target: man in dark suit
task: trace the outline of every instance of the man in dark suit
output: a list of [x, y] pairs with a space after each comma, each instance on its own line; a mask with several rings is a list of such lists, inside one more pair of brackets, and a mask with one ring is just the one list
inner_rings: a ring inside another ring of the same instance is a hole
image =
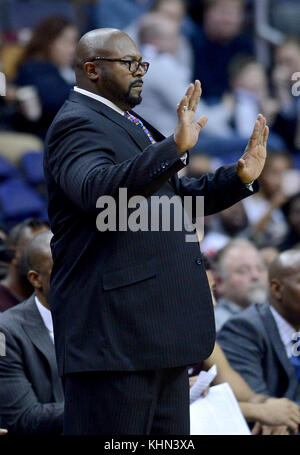
[[30, 243], [28, 251], [28, 259], [29, 267], [28, 278], [35, 290], [34, 294], [26, 301], [0, 315], [0, 333], [5, 334], [6, 344], [6, 351], [4, 356], [0, 356], [0, 417], [1, 425], [9, 430], [13, 434], [62, 434], [64, 405], [62, 384], [58, 374], [53, 341], [53, 333], [51, 315], [47, 300], [50, 284], [50, 276], [52, 265], [52, 259], [50, 247], [51, 232], [47, 231], [37, 235]]
[[49, 225], [43, 220], [33, 218], [29, 218], [14, 226], [10, 231], [7, 239], [5, 243], [7, 254], [9, 260], [8, 271], [5, 277], [0, 282], [0, 312], [2, 312], [17, 305], [22, 301], [29, 298], [29, 297], [33, 292], [33, 288], [27, 278], [26, 259], [26, 253], [28, 245], [35, 235], [41, 232], [49, 229]]
[[[205, 214], [212, 214], [253, 193], [247, 186], [260, 175], [265, 162], [268, 131], [264, 117], [260, 116], [246, 150], [239, 162], [198, 179], [177, 178], [176, 173], [186, 165], [187, 151], [195, 145], [200, 131], [208, 119], [204, 116], [194, 122], [194, 114], [201, 95], [200, 81], [191, 84], [178, 106], [178, 122], [174, 134], [166, 139], [146, 122], [132, 117], [127, 112], [141, 101], [142, 79], [148, 69], [133, 41], [125, 33], [111, 29], [99, 29], [82, 36], [77, 48], [76, 61], [77, 85], [51, 125], [46, 139], [44, 167], [49, 199], [49, 217], [54, 236], [51, 242], [54, 264], [51, 277], [50, 304], [53, 317], [59, 373], [65, 377], [65, 409], [64, 432], [68, 434], [189, 434], [189, 391], [187, 366], [206, 358], [212, 350], [215, 337], [213, 310], [209, 288], [198, 243], [185, 242], [185, 229], [180, 231], [112, 229], [100, 233], [96, 226], [97, 202], [101, 196], [110, 196], [118, 205], [119, 189], [126, 188], [129, 196], [140, 195], [147, 198], [148, 209], [151, 216], [151, 196], [205, 196]], [[119, 221], [124, 207], [120, 206]]]
[[241, 374], [253, 390], [258, 393], [276, 397], [286, 397], [294, 401], [300, 406], [300, 340], [296, 342], [297, 332], [299, 338], [300, 322], [300, 250], [289, 250], [279, 255], [271, 265], [269, 270], [270, 304], [255, 304], [231, 319], [224, 325], [218, 337], [219, 342], [233, 368]]

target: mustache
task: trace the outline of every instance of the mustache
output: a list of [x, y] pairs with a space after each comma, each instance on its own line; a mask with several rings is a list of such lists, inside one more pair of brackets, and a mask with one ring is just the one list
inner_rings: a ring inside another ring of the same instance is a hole
[[129, 89], [130, 89], [136, 85], [143, 85], [143, 83], [144, 83], [142, 79], [137, 79], [139, 80], [136, 80], [130, 84]]

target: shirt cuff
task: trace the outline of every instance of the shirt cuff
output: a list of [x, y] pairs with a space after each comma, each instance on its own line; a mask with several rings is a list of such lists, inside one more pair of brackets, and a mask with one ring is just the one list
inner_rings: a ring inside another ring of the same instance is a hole
[[253, 186], [254, 181], [252, 181], [246, 184], [245, 185], [247, 189], [253, 192], [254, 191]]
[[[180, 158], [184, 165], [188, 164], [187, 163], [187, 153], [186, 153], [181, 157]], [[251, 183], [253, 183], [252, 181]]]

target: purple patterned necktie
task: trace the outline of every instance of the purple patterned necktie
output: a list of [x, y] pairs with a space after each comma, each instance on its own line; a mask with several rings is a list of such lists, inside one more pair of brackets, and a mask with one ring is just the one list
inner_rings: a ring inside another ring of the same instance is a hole
[[124, 116], [130, 121], [141, 128], [147, 136], [151, 143], [152, 144], [156, 143], [148, 129], [145, 127], [141, 120], [137, 118], [133, 115], [131, 114], [127, 111], [128, 112], [125, 112]]

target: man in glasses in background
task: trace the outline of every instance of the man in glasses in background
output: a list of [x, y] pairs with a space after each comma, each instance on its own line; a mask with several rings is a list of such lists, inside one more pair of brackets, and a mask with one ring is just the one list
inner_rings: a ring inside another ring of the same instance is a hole
[[[54, 263], [51, 277], [50, 304], [53, 318], [59, 374], [63, 376], [65, 392], [64, 434], [189, 434], [189, 387], [187, 366], [207, 358], [214, 346], [215, 336], [213, 309], [210, 292], [198, 243], [187, 243], [185, 227], [180, 231], [174, 229], [174, 219], [170, 231], [145, 229], [131, 230], [127, 227], [128, 217], [119, 195], [119, 189], [126, 189], [128, 200], [132, 195], [147, 198], [146, 207], [152, 218], [151, 195], [168, 197], [189, 195], [205, 197], [204, 215], [223, 210], [257, 190], [256, 181], [264, 166], [268, 133], [265, 118], [259, 116], [245, 152], [238, 163], [221, 168], [214, 174], [207, 174], [198, 179], [178, 178], [176, 173], [188, 163], [188, 150], [196, 144], [200, 132], [207, 120], [206, 115], [194, 120], [201, 93], [199, 80], [189, 86], [177, 109], [178, 119], [172, 135], [167, 138], [130, 110], [141, 102], [143, 79], [149, 65], [142, 58], [134, 42], [124, 33], [115, 29], [99, 29], [87, 33], [79, 41], [76, 54], [76, 86], [52, 123], [46, 138], [44, 167], [49, 199], [49, 219], [54, 236], [51, 242]], [[117, 227], [110, 226], [107, 230], [97, 229], [96, 218], [103, 206], [101, 197], [117, 206]]]

